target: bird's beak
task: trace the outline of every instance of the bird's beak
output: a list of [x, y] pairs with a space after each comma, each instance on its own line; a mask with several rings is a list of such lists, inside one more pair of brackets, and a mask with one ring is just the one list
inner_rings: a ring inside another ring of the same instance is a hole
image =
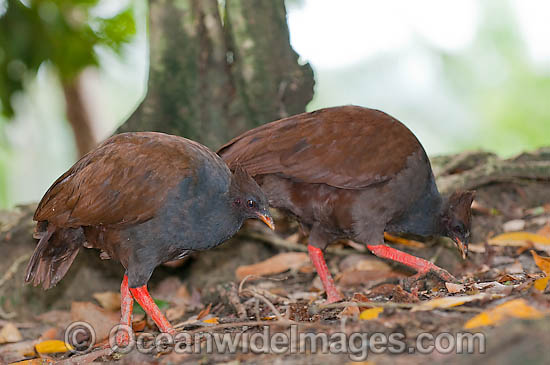
[[272, 218], [269, 213], [258, 213], [258, 218], [266, 224], [271, 230], [275, 230], [275, 226]]
[[457, 237], [454, 237], [453, 241], [454, 241], [458, 248], [461, 254], [463, 259], [466, 259], [468, 252], [468, 245], [464, 241]]

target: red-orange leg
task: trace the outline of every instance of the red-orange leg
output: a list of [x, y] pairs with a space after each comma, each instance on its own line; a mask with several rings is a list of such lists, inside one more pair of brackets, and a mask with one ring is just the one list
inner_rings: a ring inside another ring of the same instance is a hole
[[385, 245], [367, 245], [367, 248], [377, 256], [383, 258], [389, 259], [403, 264], [416, 270], [419, 273], [411, 278], [416, 281], [424, 277], [429, 273], [432, 273], [444, 281], [449, 282], [456, 282], [455, 277], [445, 270], [437, 266], [431, 262], [414, 256]]
[[[120, 290], [121, 292], [121, 316], [120, 323], [123, 325], [128, 325], [131, 329], [131, 319], [133, 308], [133, 304], [134, 300], [129, 289], [128, 284], [128, 279], [127, 275], [124, 275]], [[124, 347], [128, 345], [129, 341], [129, 334], [124, 331], [119, 331], [116, 336], [116, 343], [120, 346]]]
[[343, 299], [342, 296], [335, 286], [332, 276], [329, 271], [326, 263], [324, 257], [322, 250], [318, 248], [308, 244], [308, 249], [310, 258], [322, 282], [324, 288], [327, 295], [327, 302], [332, 303], [340, 301]]
[[149, 294], [146, 285], [136, 288], [131, 288], [129, 289], [135, 299], [149, 316], [150, 316], [159, 328], [161, 332], [165, 332], [174, 335], [176, 332], [164, 315], [163, 315], [158, 307]]

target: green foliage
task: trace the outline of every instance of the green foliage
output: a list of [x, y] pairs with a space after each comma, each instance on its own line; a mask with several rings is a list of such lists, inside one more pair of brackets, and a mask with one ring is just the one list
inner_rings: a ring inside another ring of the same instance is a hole
[[444, 68], [445, 82], [454, 90], [463, 103], [472, 109], [479, 120], [480, 128], [479, 140], [471, 141], [471, 145], [464, 146], [464, 148], [471, 148], [480, 144], [486, 149], [509, 155], [549, 144], [550, 137], [550, 72], [536, 68], [527, 57], [527, 51], [525, 47], [509, 4], [494, 1], [484, 3], [483, 19], [475, 41], [467, 50], [457, 55], [441, 54]]
[[[62, 82], [68, 82], [79, 74], [84, 68], [98, 63], [95, 47], [104, 46], [120, 53], [121, 48], [135, 33], [135, 26], [131, 8], [127, 8], [111, 17], [102, 17], [95, 15], [95, 9], [100, 0], [0, 0], [0, 93], [1, 113], [10, 118], [14, 112], [11, 103], [11, 98], [14, 93], [23, 89], [26, 78], [35, 74], [43, 63], [48, 62], [56, 69]], [[8, 7], [2, 15], [2, 9]]]

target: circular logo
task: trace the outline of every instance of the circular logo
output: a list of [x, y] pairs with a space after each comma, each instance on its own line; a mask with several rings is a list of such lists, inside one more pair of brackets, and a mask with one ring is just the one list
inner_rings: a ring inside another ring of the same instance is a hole
[[96, 342], [96, 334], [92, 326], [87, 322], [81, 321], [70, 323], [70, 325], [65, 329], [64, 340], [66, 344], [70, 345], [72, 352], [81, 354], [86, 353], [92, 349]]
[[125, 354], [130, 352], [134, 348], [136, 341], [136, 339], [131, 326], [120, 324], [112, 328], [109, 334], [109, 344], [112, 350], [117, 353]]

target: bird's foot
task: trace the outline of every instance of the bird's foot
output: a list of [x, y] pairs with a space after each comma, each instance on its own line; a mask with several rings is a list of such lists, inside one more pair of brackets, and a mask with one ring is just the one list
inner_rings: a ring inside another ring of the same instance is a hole
[[343, 300], [344, 299], [341, 293], [333, 286], [332, 290], [327, 290], [326, 295], [327, 293], [327, 298], [326, 303], [329, 304], [335, 303]]
[[116, 335], [116, 345], [122, 348], [124, 348], [128, 346], [130, 342], [130, 336], [128, 332], [124, 331], [118, 331]]
[[416, 274], [404, 279], [403, 284], [404, 289], [414, 293], [421, 289], [425, 286], [425, 279], [431, 276], [435, 277], [439, 279], [444, 282], [458, 282], [458, 280], [451, 274], [447, 271], [437, 266], [432, 264], [430, 267], [424, 270], [420, 271]]

